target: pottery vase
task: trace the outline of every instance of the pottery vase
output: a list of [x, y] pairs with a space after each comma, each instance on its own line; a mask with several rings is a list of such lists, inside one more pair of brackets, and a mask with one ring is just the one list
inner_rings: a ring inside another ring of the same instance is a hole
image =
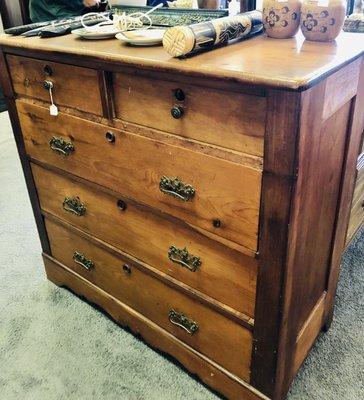
[[263, 0], [263, 22], [267, 35], [273, 38], [288, 38], [294, 36], [297, 32], [299, 28], [301, 3], [301, 0], [287, 0], [283, 1], [275, 0]]
[[346, 4], [345, 0], [328, 0], [324, 1], [310, 0], [305, 0], [302, 5], [301, 12], [301, 26], [302, 32], [306, 39], [312, 41], [320, 41], [325, 42], [334, 40], [338, 36], [342, 29], [344, 23], [346, 12]]

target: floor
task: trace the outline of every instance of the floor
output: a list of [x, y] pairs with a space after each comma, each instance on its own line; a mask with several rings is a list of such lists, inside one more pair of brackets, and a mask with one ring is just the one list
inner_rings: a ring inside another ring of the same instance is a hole
[[[171, 362], [119, 327], [99, 312], [64, 289], [60, 289], [46, 280], [43, 270], [39, 242], [7, 114], [1, 112], [0, 117], [0, 359], [0, 399], [5, 400], [158, 400], [211, 400], [219, 398]], [[289, 400], [305, 399], [310, 400], [351, 400], [364, 398], [364, 317], [363, 313], [364, 305], [364, 229], [344, 256], [334, 320], [331, 330], [326, 334], [322, 334], [294, 383], [288, 396]]]

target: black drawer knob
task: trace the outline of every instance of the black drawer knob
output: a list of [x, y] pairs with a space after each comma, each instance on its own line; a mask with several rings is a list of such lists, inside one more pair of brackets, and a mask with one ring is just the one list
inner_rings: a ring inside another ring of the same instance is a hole
[[109, 132], [106, 132], [105, 136], [107, 141], [111, 143], [114, 143], [115, 141], [115, 135], [111, 132], [107, 131]]
[[182, 89], [178, 88], [175, 91], [175, 96], [176, 100], [180, 101], [184, 101], [185, 99], [185, 94]]
[[43, 85], [44, 89], [48, 90], [48, 91], [52, 89], [53, 89], [53, 82], [46, 80], [43, 83]]
[[171, 109], [171, 113], [172, 117], [176, 119], [180, 119], [183, 115], [184, 111], [182, 107], [176, 106], [175, 106]]

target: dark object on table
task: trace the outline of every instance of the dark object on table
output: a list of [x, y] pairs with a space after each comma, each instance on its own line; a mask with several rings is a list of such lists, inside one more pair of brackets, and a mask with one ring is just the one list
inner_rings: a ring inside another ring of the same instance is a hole
[[31, 23], [29, 15], [29, 0], [0, 0], [0, 12], [4, 30], [14, 26], [22, 25]]
[[36, 29], [50, 25], [53, 21], [46, 21], [48, 22], [43, 22], [33, 23], [25, 25], [17, 26], [11, 28], [5, 29], [4, 33], [14, 35], [16, 36], [31, 30]]
[[[76, 29], [82, 27], [81, 20], [82, 16], [81, 16], [64, 19], [59, 20], [33, 24], [16, 27], [6, 30], [5, 33], [15, 35], [21, 35], [25, 37], [41, 36], [42, 37], [58, 36], [66, 34], [71, 32], [71, 30]], [[84, 19], [84, 21], [89, 25], [93, 25], [97, 23], [101, 22], [105, 19], [102, 17], [110, 15], [110, 11], [102, 13], [98, 15], [93, 15]]]
[[364, 14], [355, 14], [351, 15], [345, 20], [343, 30], [347, 32], [349, 32], [364, 33]]
[[74, 28], [73, 25], [69, 24], [70, 25], [56, 26], [50, 26], [44, 27], [40, 32], [39, 30], [38, 36], [43, 38], [61, 36], [71, 33], [72, 29], [77, 29], [76, 27]]
[[[65, 18], [61, 18], [54, 20], [39, 22], [30, 23], [30, 24], [21, 25], [5, 29], [5, 33], [13, 35], [20, 35], [27, 32], [54, 24], [60, 24], [62, 23], [67, 25], [70, 24], [72, 29], [76, 29], [82, 26], [81, 24], [76, 26], [72, 24], [80, 20], [82, 16], [74, 16], [76, 17]], [[108, 2], [103, 0], [100, 3], [98, 7], [89, 8], [84, 10], [84, 13], [91, 12], [105, 12], [108, 8]], [[39, 34], [35, 31], [34, 34], [24, 35], [25, 36], [35, 36]], [[45, 34], [39, 35], [43, 37], [48, 36]], [[97, 22], [101, 22], [101, 17], [99, 21], [96, 18], [96, 22]], [[47, 32], [52, 30], [47, 29]]]
[[[153, 26], [158, 26], [171, 27], [181, 25], [186, 25], [209, 21], [213, 19], [224, 17], [228, 15], [228, 10], [226, 9], [219, 10], [199, 9], [172, 9], [164, 7], [154, 11], [153, 13], [149, 15], [152, 21]], [[153, 7], [145, 6], [115, 6], [111, 9], [117, 12], [125, 12], [127, 15], [133, 13], [139, 12], [146, 13]]]

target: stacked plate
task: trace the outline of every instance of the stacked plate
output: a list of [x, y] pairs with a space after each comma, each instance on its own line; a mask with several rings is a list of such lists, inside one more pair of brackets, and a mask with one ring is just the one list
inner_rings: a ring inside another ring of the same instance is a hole
[[121, 41], [132, 45], [139, 46], [149, 46], [161, 44], [165, 30], [166, 29], [140, 29], [138, 30], [130, 31], [126, 31], [116, 34], [116, 38]]
[[112, 25], [105, 25], [103, 26], [97, 28], [99, 29], [89, 29], [81, 28], [73, 30], [71, 33], [83, 39], [87, 39], [92, 40], [113, 38], [115, 37], [122, 42], [137, 46], [149, 46], [161, 44], [165, 30], [166, 29], [140, 29], [131, 31], [127, 31], [121, 32]]

